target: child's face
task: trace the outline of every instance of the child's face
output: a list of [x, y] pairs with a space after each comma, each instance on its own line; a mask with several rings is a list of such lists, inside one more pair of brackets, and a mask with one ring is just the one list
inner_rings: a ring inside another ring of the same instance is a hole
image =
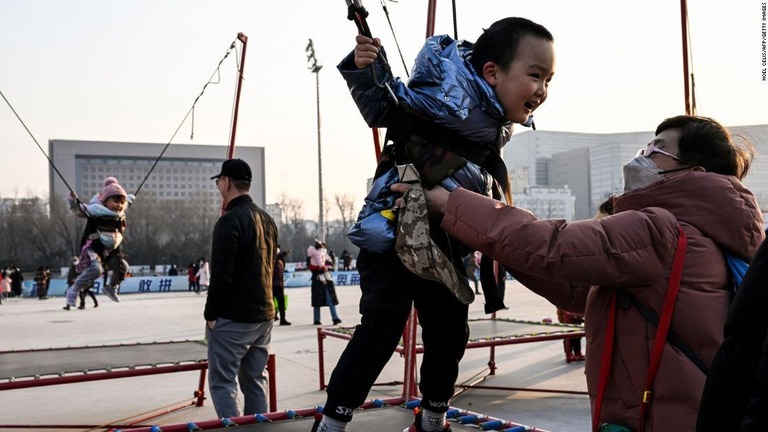
[[109, 197], [104, 204], [109, 209], [113, 211], [118, 213], [123, 211], [125, 207], [126, 201], [126, 197], [119, 195], [114, 195], [116, 196]]
[[486, 80], [494, 89], [496, 95], [504, 110], [504, 118], [516, 123], [523, 123], [546, 100], [548, 86], [554, 74], [555, 66], [555, 56], [553, 43], [542, 39], [531, 37], [525, 37], [520, 42], [516, 56], [507, 70], [503, 70], [496, 64], [491, 62], [484, 64], [483, 75]]

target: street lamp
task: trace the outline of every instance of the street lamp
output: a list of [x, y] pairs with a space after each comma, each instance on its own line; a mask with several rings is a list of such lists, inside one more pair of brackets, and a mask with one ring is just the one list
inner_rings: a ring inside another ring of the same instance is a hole
[[317, 134], [318, 156], [318, 172], [319, 194], [319, 240], [325, 241], [325, 235], [323, 200], [322, 164], [321, 141], [320, 101], [319, 84], [319, 72], [322, 68], [322, 65], [319, 65], [315, 56], [315, 52], [312, 39], [310, 38], [305, 50], [308, 62], [308, 69], [316, 75], [316, 88], [317, 120]]

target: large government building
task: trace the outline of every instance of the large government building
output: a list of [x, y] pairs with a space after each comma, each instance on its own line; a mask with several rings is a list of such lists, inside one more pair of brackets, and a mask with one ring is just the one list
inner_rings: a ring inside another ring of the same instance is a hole
[[[49, 157], [69, 185], [81, 197], [90, 197], [101, 191], [105, 177], [115, 176], [127, 192], [135, 194], [140, 187], [139, 196], [151, 196], [161, 201], [193, 199], [210, 205], [212, 209], [221, 208], [221, 198], [211, 177], [219, 173], [222, 162], [227, 158], [228, 146], [218, 145], [170, 144], [164, 152], [165, 144], [95, 141], [55, 140], [49, 140]], [[252, 167], [253, 179], [250, 194], [257, 205], [265, 209], [265, 160], [263, 147], [249, 147], [237, 146], [234, 157], [244, 159]], [[51, 196], [66, 197], [69, 190], [51, 166], [49, 178]]]

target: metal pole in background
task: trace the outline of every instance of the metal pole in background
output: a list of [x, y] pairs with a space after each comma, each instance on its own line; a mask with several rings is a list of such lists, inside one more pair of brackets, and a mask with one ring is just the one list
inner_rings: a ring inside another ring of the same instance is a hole
[[323, 65], [319, 65], [316, 58], [312, 39], [310, 39], [305, 50], [308, 61], [308, 69], [316, 75], [316, 93], [317, 115], [317, 134], [318, 156], [318, 173], [319, 195], [319, 240], [324, 241], [325, 237], [324, 211], [323, 198], [322, 165], [321, 136], [320, 98], [319, 73]]

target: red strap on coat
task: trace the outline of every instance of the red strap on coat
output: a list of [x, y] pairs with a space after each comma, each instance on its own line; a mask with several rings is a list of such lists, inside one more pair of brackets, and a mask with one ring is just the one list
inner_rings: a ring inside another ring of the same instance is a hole
[[[640, 432], [644, 430], [645, 415], [648, 407], [653, 399], [652, 387], [657, 373], [670, 325], [682, 276], [686, 253], [687, 239], [686, 235], [682, 228], [678, 225], [679, 236], [675, 254], [673, 261], [662, 311], [652, 350], [642, 398], [640, 417]], [[597, 432], [599, 425], [599, 420], [612, 360], [615, 329], [617, 293], [614, 289], [611, 298], [607, 326], [601, 358], [599, 379], [592, 424], [592, 432]]]

